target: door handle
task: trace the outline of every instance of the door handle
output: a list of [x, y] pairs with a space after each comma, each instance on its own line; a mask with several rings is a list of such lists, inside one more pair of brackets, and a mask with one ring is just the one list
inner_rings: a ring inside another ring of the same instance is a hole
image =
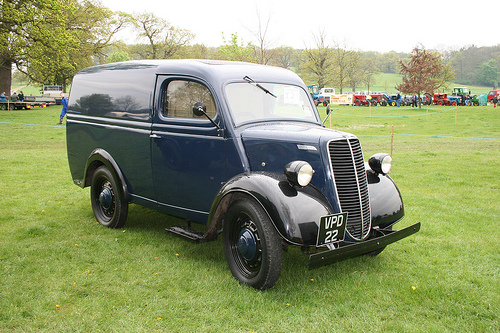
[[151, 134], [150, 137], [150, 138], [154, 139], [158, 139], [162, 137], [160, 136], [155, 134]]

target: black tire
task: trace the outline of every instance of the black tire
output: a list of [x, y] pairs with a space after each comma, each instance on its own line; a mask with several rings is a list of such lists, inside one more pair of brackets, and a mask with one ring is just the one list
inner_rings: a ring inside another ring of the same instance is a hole
[[123, 194], [120, 185], [108, 168], [104, 166], [100, 166], [93, 174], [91, 186], [91, 201], [94, 214], [97, 221], [101, 224], [110, 228], [119, 228], [124, 226], [128, 215], [128, 203], [123, 198]]
[[270, 288], [276, 283], [281, 273], [282, 261], [282, 244], [281, 239], [263, 208], [257, 202], [251, 198], [243, 195], [238, 195], [232, 202], [226, 213], [224, 222], [223, 235], [224, 250], [229, 267], [234, 277], [239, 281], [256, 289], [263, 290]]

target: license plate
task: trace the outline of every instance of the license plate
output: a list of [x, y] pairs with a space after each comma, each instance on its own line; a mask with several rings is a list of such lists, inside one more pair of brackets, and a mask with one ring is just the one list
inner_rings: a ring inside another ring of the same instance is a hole
[[317, 241], [317, 246], [332, 243], [339, 242], [344, 240], [346, 226], [347, 220], [347, 212], [344, 213], [334, 214], [321, 217]]

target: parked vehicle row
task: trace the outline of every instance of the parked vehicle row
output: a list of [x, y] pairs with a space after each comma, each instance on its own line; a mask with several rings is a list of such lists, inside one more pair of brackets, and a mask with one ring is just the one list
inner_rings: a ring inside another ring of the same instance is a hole
[[[366, 91], [350, 92], [342, 94], [336, 94], [334, 88], [319, 88], [313, 85], [308, 87], [310, 93], [316, 105], [322, 104], [325, 106], [329, 104], [336, 105], [367, 106], [410, 106], [415, 105], [415, 97], [412, 95], [388, 94], [384, 92], [372, 92]], [[432, 94], [426, 93], [420, 96], [420, 105], [427, 105], [462, 106], [472, 106], [487, 105], [487, 103], [491, 103], [494, 98], [500, 99], [500, 89], [492, 90], [487, 94], [475, 95], [466, 87], [454, 87], [452, 94], [442, 93], [436, 93]]]

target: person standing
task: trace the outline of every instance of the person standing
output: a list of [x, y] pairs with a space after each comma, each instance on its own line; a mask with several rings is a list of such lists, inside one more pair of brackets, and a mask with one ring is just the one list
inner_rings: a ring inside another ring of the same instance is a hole
[[497, 96], [494, 96], [492, 100], [491, 100], [495, 108], [497, 106], [498, 100]]
[[60, 120], [58, 124], [62, 124], [64, 116], [66, 115], [68, 104], [68, 100], [64, 95], [62, 92], [60, 95], [62, 98], [61, 102], [63, 106], [62, 109], [60, 116]]

